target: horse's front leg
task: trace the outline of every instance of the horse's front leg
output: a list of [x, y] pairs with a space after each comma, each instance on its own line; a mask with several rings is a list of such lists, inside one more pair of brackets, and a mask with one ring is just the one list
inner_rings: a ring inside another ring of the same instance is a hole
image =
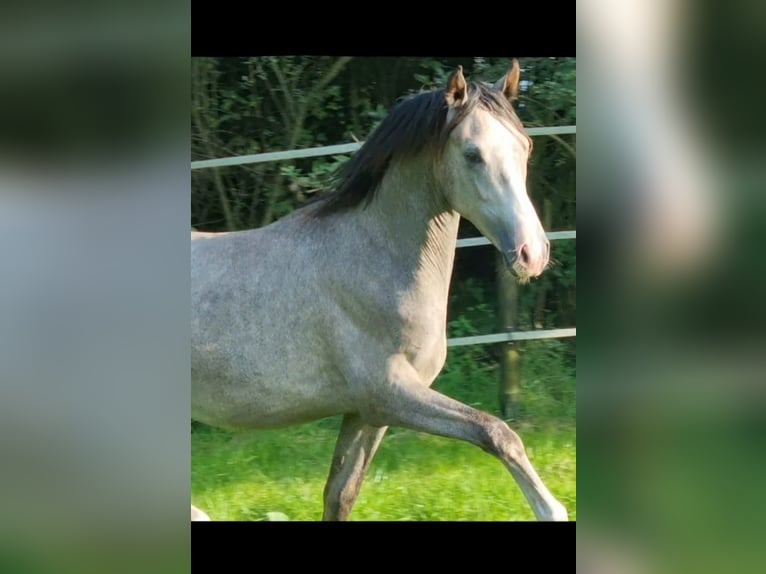
[[348, 414], [344, 416], [335, 449], [328, 479], [324, 491], [324, 508], [323, 521], [339, 521], [346, 520], [356, 499], [370, 463], [388, 427], [374, 427], [365, 424], [358, 415]]
[[375, 401], [366, 401], [366, 412], [361, 414], [368, 424], [399, 426], [433, 434], [464, 440], [476, 445], [501, 459], [516, 481], [530, 504], [538, 520], [568, 521], [566, 509], [547, 489], [527, 458], [522, 441], [501, 419], [463, 404], [429, 388], [420, 381], [420, 377], [403, 355], [396, 355], [388, 360], [385, 381], [368, 381], [368, 394], [375, 397]]

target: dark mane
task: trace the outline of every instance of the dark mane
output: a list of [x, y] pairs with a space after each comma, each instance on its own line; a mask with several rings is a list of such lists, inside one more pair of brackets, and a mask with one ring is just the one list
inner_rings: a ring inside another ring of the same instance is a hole
[[332, 193], [318, 199], [319, 205], [313, 215], [320, 217], [346, 210], [360, 205], [365, 206], [373, 199], [387, 169], [394, 158], [413, 157], [427, 149], [438, 154], [442, 151], [450, 132], [478, 105], [489, 111], [498, 118], [509, 123], [511, 127], [523, 131], [523, 127], [510, 103], [503, 94], [484, 84], [470, 83], [468, 87], [467, 98], [450, 124], [445, 126], [448, 108], [445, 99], [445, 90], [441, 89], [424, 92], [408, 97], [397, 103], [360, 149], [341, 168], [335, 179]]

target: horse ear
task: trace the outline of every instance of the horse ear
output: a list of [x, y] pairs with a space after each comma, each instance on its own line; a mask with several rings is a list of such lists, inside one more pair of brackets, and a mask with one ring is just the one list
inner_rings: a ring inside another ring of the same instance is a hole
[[518, 60], [514, 58], [511, 67], [504, 77], [499, 80], [495, 83], [494, 88], [503, 92], [506, 97], [510, 100], [515, 100], [518, 95], [518, 90], [520, 74], [520, 66]]
[[461, 105], [466, 101], [467, 95], [467, 85], [463, 73], [462, 65], [458, 65], [456, 70], [448, 77], [445, 93], [445, 100], [449, 106], [457, 106]]

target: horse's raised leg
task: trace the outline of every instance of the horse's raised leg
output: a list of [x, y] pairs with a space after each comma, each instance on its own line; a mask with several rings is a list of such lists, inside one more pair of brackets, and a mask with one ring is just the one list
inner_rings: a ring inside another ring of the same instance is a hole
[[327, 482], [324, 491], [324, 508], [323, 521], [339, 521], [346, 520], [356, 499], [370, 463], [388, 427], [375, 427], [364, 424], [359, 416], [347, 414], [343, 419], [336, 445]]
[[373, 424], [400, 426], [429, 433], [469, 441], [501, 459], [516, 481], [530, 504], [538, 520], [568, 521], [566, 509], [547, 489], [527, 458], [521, 439], [505, 422], [489, 414], [470, 407], [433, 390], [420, 382], [418, 374], [403, 357], [396, 357], [389, 362], [388, 380], [384, 388], [375, 387], [375, 401], [366, 401], [369, 410], [363, 414], [366, 421]]

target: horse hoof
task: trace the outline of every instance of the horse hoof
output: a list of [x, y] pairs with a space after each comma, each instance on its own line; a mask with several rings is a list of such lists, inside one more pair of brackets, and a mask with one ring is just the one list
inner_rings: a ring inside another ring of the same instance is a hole
[[568, 514], [565, 507], [559, 503], [551, 509], [551, 515], [548, 521], [562, 521], [569, 522]]
[[191, 521], [212, 521], [207, 514], [193, 506], [191, 506]]

